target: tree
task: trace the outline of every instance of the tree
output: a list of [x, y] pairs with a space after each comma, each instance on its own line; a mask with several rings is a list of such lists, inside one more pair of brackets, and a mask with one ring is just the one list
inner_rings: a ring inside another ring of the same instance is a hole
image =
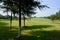
[[6, 9], [7, 10], [3, 11], [7, 13], [7, 16], [6, 16], [8, 20], [8, 16], [9, 8], [7, 7], [1, 7]]
[[7, 12], [7, 19], [8, 17], [8, 11], [11, 12], [10, 23], [10, 29], [12, 29], [12, 15], [13, 13], [15, 18], [15, 13], [17, 13], [16, 9], [17, 9], [15, 5], [14, 6], [11, 0], [4, 0], [3, 3], [4, 1], [3, 6], [0, 7], [5, 9], [7, 10], [3, 12]]
[[54, 23], [54, 20], [60, 20], [60, 11], [59, 11], [57, 12], [56, 13], [56, 14], [51, 15], [50, 18]]
[[56, 19], [60, 20], [60, 9], [57, 13], [56, 11], [56, 17], [57, 15]]
[[27, 11], [26, 13], [26, 10], [23, 14], [22, 12], [24, 24], [24, 27], [26, 27], [25, 24], [25, 20], [29, 18], [26, 17], [29, 17], [30, 19], [31, 15], [35, 14], [35, 12], [31, 11]]
[[10, 30], [12, 27], [12, 13], [11, 8], [13, 7], [9, 6], [9, 3], [8, 2], [4, 0], [4, 2], [7, 2], [2, 4], [3, 6], [0, 7], [7, 10], [4, 10], [4, 12], [7, 12], [7, 20], [8, 18], [8, 11], [11, 11], [10, 23]]
[[[33, 10], [35, 10], [36, 6], [37, 7], [40, 9], [45, 8], [43, 7], [48, 7], [45, 5], [40, 5], [40, 2], [37, 2], [33, 0], [30, 0], [30, 1], [26, 0], [26, 1], [28, 1], [28, 4], [25, 2], [25, 0], [24, 0], [23, 1], [24, 3], [22, 9], [23, 16], [31, 16], [33, 14], [35, 14]], [[24, 18], [24, 27], [25, 25], [25, 17]], [[31, 2], [32, 2], [32, 3], [31, 4]]]
[[53, 23], [55, 19], [56, 21], [56, 16], [57, 18], [56, 14], [52, 15], [51, 14], [50, 18], [52, 21]]
[[[2, 2], [5, 2], [3, 3], [9, 6], [10, 7], [14, 5], [18, 7], [17, 8], [16, 10], [18, 10], [19, 16], [19, 29], [18, 34], [18, 38], [21, 39], [21, 14], [23, 13], [25, 14], [27, 13], [25, 13], [23, 12], [26, 11], [27, 12], [27, 9], [28, 11], [31, 7], [31, 10], [37, 8], [38, 7], [40, 9], [48, 6], [44, 5], [41, 5], [40, 2], [39, 2], [32, 0], [20, 0], [20, 3], [19, 0], [6, 0]], [[28, 13], [27, 14], [30, 14]]]

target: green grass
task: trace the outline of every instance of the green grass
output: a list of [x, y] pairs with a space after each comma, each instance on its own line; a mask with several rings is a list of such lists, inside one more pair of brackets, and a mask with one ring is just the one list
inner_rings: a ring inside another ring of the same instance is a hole
[[[43, 18], [32, 18], [32, 19], [28, 21], [27, 19], [26, 22], [26, 27], [27, 25], [26, 29], [25, 27], [22, 27], [22, 36], [22, 40], [60, 40], [60, 24], [59, 23], [60, 21], [56, 20], [57, 21], [53, 22], [49, 19]], [[5, 40], [6, 39], [7, 40], [11, 38], [15, 38], [18, 34], [18, 20], [13, 20], [13, 24], [11, 25], [13, 25], [11, 30], [9, 27], [9, 23], [10, 25], [9, 20], [0, 20], [0, 38], [1, 40]], [[22, 21], [22, 26], [23, 26], [23, 19]]]
[[0, 40], [7, 40], [11, 38], [15, 38], [17, 36], [17, 32], [18, 32], [16, 27], [15, 26], [14, 24], [13, 29], [10, 29], [9, 24], [9, 20], [0, 20]]

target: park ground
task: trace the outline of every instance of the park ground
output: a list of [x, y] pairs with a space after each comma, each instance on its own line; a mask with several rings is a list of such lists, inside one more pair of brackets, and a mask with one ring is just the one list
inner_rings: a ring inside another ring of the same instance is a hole
[[[26, 27], [23, 27], [24, 26], [23, 23], [23, 19], [22, 21], [22, 40], [60, 40], [60, 22], [59, 24], [60, 21], [59, 20], [55, 20], [53, 23], [50, 19], [46, 18], [31, 18], [30, 20], [26, 20]], [[12, 29], [10, 29], [9, 25], [10, 27], [9, 23], [10, 25], [10, 21], [9, 20], [5, 20], [1, 19], [0, 22], [0, 40], [6, 40], [14, 38], [18, 35], [18, 24], [19, 26], [18, 22], [19, 24], [18, 20], [13, 20], [12, 27]]]

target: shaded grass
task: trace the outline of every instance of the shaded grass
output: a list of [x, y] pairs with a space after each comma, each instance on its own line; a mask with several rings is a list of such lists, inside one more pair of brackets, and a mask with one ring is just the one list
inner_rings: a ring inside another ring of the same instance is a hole
[[[51, 22], [51, 20], [43, 18], [34, 18], [29, 21], [26, 20], [26, 29], [25, 27], [22, 27], [22, 40], [60, 40], [60, 24], [58, 24]], [[9, 24], [9, 20], [0, 20], [0, 40], [9, 40], [11, 38], [16, 38], [16, 37], [18, 33], [18, 20], [13, 20], [13, 27], [10, 31]], [[22, 25], [23, 26], [23, 22]]]
[[[56, 36], [55, 34], [56, 34], [57, 32], [54, 32], [54, 31], [51, 32], [51, 31], [46, 31], [46, 30], [43, 30], [43, 28], [50, 28], [50, 27], [54, 27], [53, 25], [33, 25], [33, 26], [27, 26], [26, 28], [23, 29], [28, 31], [27, 33], [30, 35], [27, 35], [27, 34], [24, 35], [24, 34], [22, 34], [23, 36], [22, 36], [22, 40], [51, 40], [54, 39], [53, 36]], [[30, 32], [28, 30], [30, 30]], [[23, 32], [24, 33], [24, 32]], [[58, 32], [59, 33], [59, 32]], [[54, 34], [54, 35], [53, 35]], [[57, 37], [58, 37], [58, 36]], [[52, 38], [52, 39], [51, 39]]]
[[34, 31], [29, 33], [32, 35], [23, 35], [22, 39], [25, 40], [60, 40], [60, 31], [52, 30], [54, 31], [45, 31], [39, 30], [41, 31]]
[[52, 25], [31, 25], [33, 26], [29, 26], [23, 27], [23, 30], [27, 30], [38, 29], [46, 28], [53, 27]]
[[[54, 22], [54, 23], [50, 20], [49, 19], [45, 19], [45, 18], [39, 18], [39, 19], [36, 18], [31, 20], [31, 22], [30, 21], [28, 21], [28, 24], [25, 25], [29, 25], [26, 28], [23, 28], [23, 32], [22, 32], [22, 40], [60, 40], [60, 24], [57, 24]], [[31, 23], [31, 24], [30, 24]]]
[[[2, 22], [0, 22], [0, 40], [8, 40], [10, 38], [15, 38], [17, 36], [17, 32], [16, 28], [10, 29], [8, 25], [7, 27], [8, 23]], [[16, 30], [13, 30], [14, 29]]]
[[[22, 36], [22, 40], [60, 40], [60, 30], [54, 30], [54, 26], [53, 25], [34, 25], [34, 26], [30, 26], [30, 27], [24, 28], [24, 30], [28, 31], [27, 34], [24, 35], [24, 34], [22, 34], [23, 36]], [[53, 27], [53, 30], [50, 29], [50, 30], [44, 30], [44, 28], [46, 29], [47, 27], [49, 29], [50, 27]], [[30, 30], [30, 32], [28, 30]], [[28, 34], [30, 34], [28, 35]], [[38, 29], [38, 30], [37, 30]], [[23, 33], [24, 33], [24, 32]]]

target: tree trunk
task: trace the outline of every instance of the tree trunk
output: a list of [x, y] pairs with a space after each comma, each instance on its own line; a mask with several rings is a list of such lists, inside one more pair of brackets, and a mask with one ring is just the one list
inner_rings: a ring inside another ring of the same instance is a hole
[[25, 15], [23, 15], [24, 19], [23, 18], [24, 22], [24, 27], [26, 27], [25, 24]]
[[8, 18], [8, 10], [7, 12], [7, 20]]
[[18, 4], [19, 8], [19, 23], [18, 34], [18, 40], [21, 40], [21, 36], [22, 38], [21, 34], [21, 30], [22, 32], [21, 27], [21, 1], [20, 3], [21, 0], [19, 2], [19, 6]]
[[10, 29], [12, 29], [12, 12], [11, 12], [10, 23]]
[[18, 40], [21, 40], [21, 30], [22, 32], [21, 27], [21, 2], [19, 2], [19, 23], [18, 34]]
[[19, 24], [18, 35], [18, 39], [21, 40], [21, 13], [19, 13]]
[[25, 16], [24, 18], [24, 28], [25, 26]]
[[13, 14], [14, 16], [14, 20], [15, 18], [15, 14]]

